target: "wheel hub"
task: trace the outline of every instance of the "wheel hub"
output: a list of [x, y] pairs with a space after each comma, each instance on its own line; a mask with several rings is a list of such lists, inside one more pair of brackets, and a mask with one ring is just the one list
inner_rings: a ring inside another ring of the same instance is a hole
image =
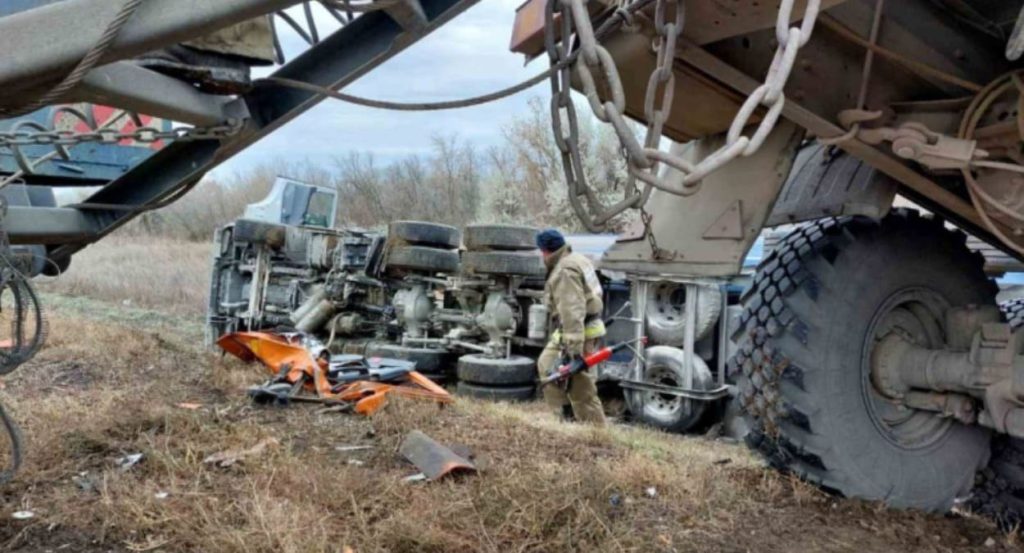
[[[646, 408], [652, 412], [659, 415], [670, 416], [682, 410], [689, 412], [690, 408], [690, 401], [675, 395], [652, 392], [646, 394]], [[677, 388], [681, 385], [674, 370], [667, 367], [655, 366], [648, 369], [646, 381], [652, 383]]]
[[939, 294], [931, 290], [920, 288], [911, 288], [897, 292], [881, 305], [873, 317], [866, 336], [862, 357], [862, 393], [868, 413], [877, 430], [891, 443], [903, 449], [915, 449], [927, 447], [944, 437], [954, 422], [936, 414], [907, 407], [896, 397], [891, 397], [891, 391], [880, 390], [877, 383], [872, 379], [872, 366], [875, 350], [886, 337], [894, 334], [910, 343], [923, 347], [937, 349], [943, 347], [945, 341], [944, 314], [950, 304]]

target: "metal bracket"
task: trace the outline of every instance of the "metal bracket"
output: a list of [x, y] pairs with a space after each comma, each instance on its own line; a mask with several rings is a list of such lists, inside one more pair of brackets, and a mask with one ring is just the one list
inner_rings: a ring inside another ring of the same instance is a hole
[[658, 384], [644, 382], [631, 380], [623, 380], [619, 382], [620, 387], [631, 390], [652, 392], [660, 394], [670, 395], [687, 399], [699, 401], [714, 401], [728, 397], [733, 394], [733, 387], [725, 385], [709, 390], [701, 390], [680, 388]]
[[243, 119], [249, 115], [244, 103], [227, 97], [205, 94], [184, 82], [138, 66], [128, 62], [119, 62], [94, 69], [85, 78], [81, 86], [72, 93], [72, 100], [114, 106], [132, 111], [199, 126], [212, 125], [225, 122], [229, 119]]

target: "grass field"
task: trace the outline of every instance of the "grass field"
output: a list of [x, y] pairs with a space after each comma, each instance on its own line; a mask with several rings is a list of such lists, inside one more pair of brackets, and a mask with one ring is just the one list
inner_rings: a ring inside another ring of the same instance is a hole
[[209, 280], [211, 244], [162, 238], [125, 236], [115, 234], [89, 246], [75, 256], [68, 271], [58, 278], [39, 277], [39, 287], [42, 291], [103, 300], [123, 305], [153, 308], [180, 314], [201, 315], [205, 309]]
[[[561, 422], [538, 405], [501, 405], [461, 400], [446, 410], [423, 404], [395, 403], [373, 419], [324, 412], [316, 407], [255, 408], [244, 398], [244, 387], [263, 379], [260, 370], [206, 351], [201, 344], [201, 292], [180, 289], [187, 281], [204, 283], [204, 275], [185, 275], [186, 267], [204, 265], [202, 247], [189, 244], [169, 255], [129, 241], [95, 246], [75, 261], [67, 281], [47, 284], [51, 337], [37, 358], [0, 383], [0, 398], [22, 425], [28, 448], [25, 467], [14, 482], [0, 489], [0, 551], [31, 552], [171, 551], [300, 553], [309, 552], [555, 552], [559, 551], [898, 552], [1019, 551], [1021, 536], [999, 532], [992, 523], [963, 514], [945, 516], [887, 510], [883, 505], [836, 498], [765, 468], [741, 446], [701, 437], [671, 435], [618, 423], [605, 430]], [[443, 443], [464, 445], [473, 451], [482, 470], [476, 475], [431, 483], [404, 483], [401, 479], [417, 471], [396, 453], [402, 437], [411, 429], [420, 429]], [[262, 452], [226, 468], [202, 462], [209, 454], [267, 444]], [[83, 266], [86, 255], [109, 261], [129, 260], [147, 284], [139, 285], [125, 273]], [[117, 459], [141, 452], [139, 464], [122, 470]], [[372, 445], [365, 451], [338, 451], [346, 445]], [[17, 521], [12, 514], [30, 511], [33, 517]], [[117, 281], [133, 305], [123, 305]]]

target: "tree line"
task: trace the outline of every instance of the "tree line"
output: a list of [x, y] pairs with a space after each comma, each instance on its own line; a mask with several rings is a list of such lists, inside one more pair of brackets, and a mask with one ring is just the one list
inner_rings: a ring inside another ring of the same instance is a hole
[[[387, 164], [379, 163], [371, 153], [351, 152], [322, 165], [307, 161], [290, 163], [276, 162], [253, 167], [227, 178], [207, 178], [182, 199], [166, 208], [145, 214], [135, 220], [124, 232], [198, 241], [209, 240], [216, 228], [239, 217], [247, 204], [259, 201], [266, 195], [278, 175], [339, 190], [339, 225], [381, 229], [390, 221], [408, 219], [432, 221], [458, 226], [474, 223], [501, 223], [559, 227], [570, 232], [582, 231], [569, 204], [560, 154], [553, 137], [548, 109], [543, 101], [536, 97], [529, 102], [529, 110], [504, 127], [499, 145], [483, 149], [452, 136], [434, 136], [428, 155], [411, 155]], [[581, 120], [580, 148], [588, 180], [596, 186], [601, 197], [609, 200], [622, 195], [622, 187], [627, 185], [627, 173], [612, 129]], [[618, 220], [615, 225], [620, 228], [627, 221]]]

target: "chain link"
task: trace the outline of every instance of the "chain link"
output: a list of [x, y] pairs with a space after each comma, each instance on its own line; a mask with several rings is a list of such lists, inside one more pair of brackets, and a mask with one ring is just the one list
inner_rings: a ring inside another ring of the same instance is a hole
[[[571, 74], [566, 69], [552, 76], [552, 122], [556, 142], [562, 154], [571, 204], [586, 228], [592, 231], [602, 230], [609, 220], [631, 208], [641, 208], [641, 219], [656, 259], [668, 253], [658, 248], [651, 229], [651, 215], [642, 209], [654, 188], [679, 196], [689, 196], [698, 192], [703, 179], [736, 158], [750, 156], [758, 151], [777, 124], [785, 105], [784, 89], [800, 49], [810, 40], [820, 8], [820, 0], [808, 0], [800, 27], [790, 27], [795, 0], [781, 0], [776, 24], [777, 49], [765, 80], [743, 103], [730, 126], [723, 146], [696, 164], [659, 148], [664, 126], [670, 115], [674, 98], [675, 78], [673, 67], [677, 43], [686, 23], [685, 0], [656, 0], [654, 27], [656, 34], [656, 65], [648, 80], [644, 103], [644, 114], [648, 125], [642, 144], [625, 119], [622, 81], [610, 54], [597, 40], [586, 7], [588, 0], [551, 0], [546, 11], [545, 43], [552, 64], [565, 62], [572, 54], [573, 37], [579, 44], [580, 55], [574, 64], [584, 93], [595, 116], [613, 127], [625, 154], [631, 183], [625, 198], [616, 205], [602, 206], [587, 180], [580, 160], [577, 117], [568, 92]], [[671, 184], [658, 174], [661, 163], [684, 174], [680, 184]], [[762, 106], [768, 110], [750, 136], [743, 135], [755, 114]], [[594, 74], [600, 75], [608, 100], [602, 101]], [[555, 38], [555, 15], [561, 16], [560, 41]], [[578, 200], [581, 195], [588, 198], [589, 210]], [[562, 115], [567, 117], [568, 135], [563, 128]], [[636, 179], [644, 183], [642, 192], [636, 185]], [[620, 7], [615, 13], [633, 14]]]
[[166, 131], [150, 127], [140, 127], [130, 131], [121, 131], [114, 129], [99, 129], [82, 133], [66, 130], [46, 130], [30, 131], [26, 130], [10, 131], [0, 131], [0, 147], [20, 147], [38, 145], [48, 145], [66, 147], [87, 143], [115, 144], [127, 139], [140, 143], [152, 143], [160, 141], [190, 141], [228, 138], [237, 133], [242, 127], [237, 121], [231, 123], [202, 127], [175, 127]]

